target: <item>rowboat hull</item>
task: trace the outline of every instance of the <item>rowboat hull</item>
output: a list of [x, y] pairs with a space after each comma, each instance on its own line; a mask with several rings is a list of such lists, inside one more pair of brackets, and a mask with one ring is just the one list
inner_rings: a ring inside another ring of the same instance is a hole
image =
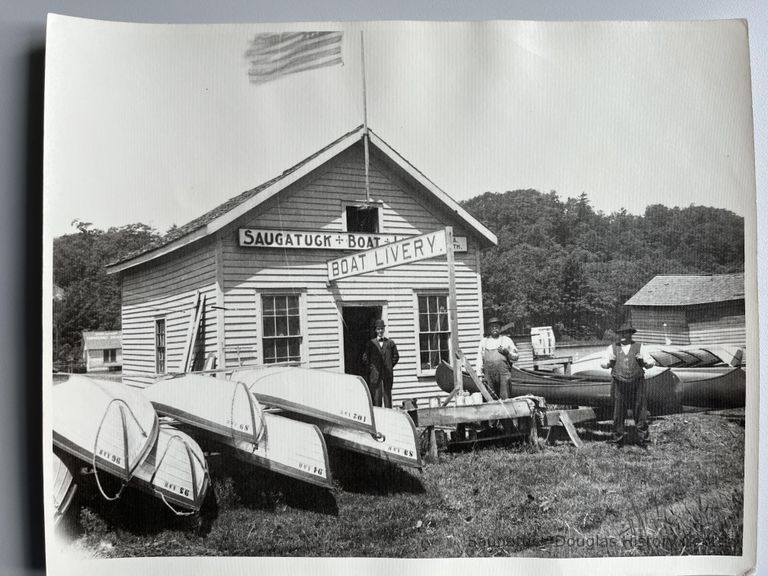
[[206, 461], [203, 451], [191, 437], [167, 423], [162, 423], [159, 428], [158, 438], [153, 447], [138, 467], [129, 484], [162, 500], [174, 511], [181, 507], [184, 511], [199, 512], [210, 483]]
[[224, 376], [232, 381], [243, 382], [261, 403], [273, 407], [306, 415], [327, 422], [367, 432], [375, 433], [376, 429], [370, 393], [366, 382], [359, 376], [320, 370], [278, 365], [263, 365], [236, 369]]
[[53, 442], [54, 446], [97, 468], [126, 481], [132, 477], [136, 468], [155, 443], [158, 433], [158, 423], [157, 416], [150, 402], [137, 390], [130, 389], [120, 383], [71, 374], [66, 380], [54, 383], [52, 391], [53, 417]]
[[316, 426], [302, 422], [296, 422], [265, 410], [243, 382], [193, 374], [186, 374], [159, 381], [145, 391], [159, 414], [171, 417], [182, 425], [185, 431], [201, 442], [212, 442], [228, 447], [237, 459], [262, 468], [303, 481], [327, 487], [332, 484], [328, 462], [327, 448], [322, 434]]
[[238, 439], [253, 443], [257, 442], [264, 432], [264, 425], [261, 406], [243, 383], [195, 374], [183, 374], [159, 380], [143, 391], [158, 413], [225, 439]]
[[77, 485], [74, 480], [74, 475], [67, 465], [55, 454], [52, 454], [53, 460], [53, 489], [52, 491], [54, 503], [54, 525], [56, 525], [66, 512], [74, 498], [77, 489]]
[[318, 421], [316, 423], [330, 444], [335, 447], [360, 453], [379, 459], [404, 466], [421, 468], [422, 464], [417, 444], [416, 429], [409, 415], [401, 410], [373, 407], [374, 415], [376, 420], [377, 434], [373, 434], [330, 423]]
[[257, 444], [235, 439], [219, 440], [222, 444], [232, 449], [234, 457], [246, 463], [305, 482], [327, 488], [333, 487], [326, 442], [318, 426], [298, 421], [265, 411], [266, 436]]

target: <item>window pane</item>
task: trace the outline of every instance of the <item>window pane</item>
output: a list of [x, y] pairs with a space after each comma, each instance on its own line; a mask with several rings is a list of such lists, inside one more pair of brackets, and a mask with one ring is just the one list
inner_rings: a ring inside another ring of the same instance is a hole
[[419, 329], [422, 333], [423, 332], [428, 330], [428, 315], [426, 314], [419, 314]]
[[272, 337], [276, 335], [275, 326], [275, 318], [271, 317], [266, 317], [263, 319], [264, 333], [264, 337]]
[[300, 324], [298, 316], [292, 316], [288, 318], [288, 326], [289, 330], [288, 334], [294, 336], [300, 334]]
[[299, 312], [299, 298], [296, 296], [287, 296], [287, 313], [290, 315], [294, 315], [298, 316]]
[[426, 314], [427, 310], [427, 298], [424, 296], [419, 296], [418, 301], [419, 312], [422, 313]]
[[275, 342], [276, 351], [275, 355], [278, 361], [282, 361], [286, 359], [288, 355], [288, 344], [286, 339], [276, 339]]
[[286, 296], [279, 296], [275, 298], [275, 315], [285, 315], [287, 306], [286, 305]]
[[271, 296], [264, 296], [263, 299], [263, 309], [264, 315], [274, 315], [274, 310], [275, 304], [274, 302], [275, 298]]
[[289, 340], [289, 355], [291, 360], [300, 360], [300, 340], [293, 338]]
[[275, 318], [276, 324], [275, 332], [276, 336], [286, 336], [288, 333], [287, 318], [283, 316], [284, 317], [279, 317]]

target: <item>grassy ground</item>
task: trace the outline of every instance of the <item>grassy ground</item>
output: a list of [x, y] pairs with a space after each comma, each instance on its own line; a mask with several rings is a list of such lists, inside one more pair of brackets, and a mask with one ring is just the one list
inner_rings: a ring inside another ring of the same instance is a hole
[[323, 490], [253, 470], [226, 469], [226, 462], [213, 458], [215, 505], [211, 499], [203, 521], [175, 518], [157, 501], [128, 491], [118, 503], [104, 502], [86, 481], [63, 529], [75, 546], [94, 556], [223, 555], [442, 557], [447, 556], [515, 556], [565, 557], [679, 554], [741, 554], [744, 433], [740, 411], [712, 414], [683, 414], [656, 419], [651, 423], [652, 445], [646, 450], [631, 445], [620, 450], [607, 443], [600, 430], [580, 429], [586, 445], [578, 451], [564, 439], [538, 453], [525, 446], [485, 447], [458, 453], [441, 453], [439, 463], [427, 464], [422, 472], [410, 471], [342, 453], [333, 454], [336, 490]]

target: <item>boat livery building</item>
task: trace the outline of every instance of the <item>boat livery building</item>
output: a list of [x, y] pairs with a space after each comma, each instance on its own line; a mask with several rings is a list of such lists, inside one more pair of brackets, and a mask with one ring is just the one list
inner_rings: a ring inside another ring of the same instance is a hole
[[[400, 352], [393, 392], [393, 401], [442, 395], [433, 378], [440, 360], [450, 360], [449, 273], [446, 256], [408, 262], [409, 250], [429, 248], [428, 244], [393, 243], [453, 226], [459, 348], [473, 361], [483, 324], [479, 251], [497, 244], [496, 237], [374, 133], [369, 131], [369, 197], [366, 192], [363, 128], [357, 128], [263, 185], [239, 195], [169, 234], [160, 242], [109, 266], [108, 271], [121, 276], [124, 382], [144, 386], [160, 374], [213, 365], [219, 368], [292, 361], [311, 368], [363, 374], [361, 358], [366, 340], [372, 337], [374, 320], [382, 317]], [[383, 246], [376, 258], [398, 265], [380, 269], [353, 269], [364, 264], [357, 252]], [[197, 314], [199, 329], [191, 359], [184, 355], [192, 323]]]

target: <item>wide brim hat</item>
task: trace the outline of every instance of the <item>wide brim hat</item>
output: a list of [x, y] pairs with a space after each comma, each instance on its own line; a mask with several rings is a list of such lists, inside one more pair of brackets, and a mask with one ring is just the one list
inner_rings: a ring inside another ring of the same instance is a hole
[[491, 317], [486, 323], [486, 326], [492, 326], [490, 325], [496, 324], [500, 325], [502, 324], [501, 320], [497, 317], [493, 316], [495, 317]]
[[625, 322], [621, 327], [616, 330], [616, 333], [619, 334], [628, 332], [633, 334], [637, 332], [637, 330], [630, 324], [632, 323]]

